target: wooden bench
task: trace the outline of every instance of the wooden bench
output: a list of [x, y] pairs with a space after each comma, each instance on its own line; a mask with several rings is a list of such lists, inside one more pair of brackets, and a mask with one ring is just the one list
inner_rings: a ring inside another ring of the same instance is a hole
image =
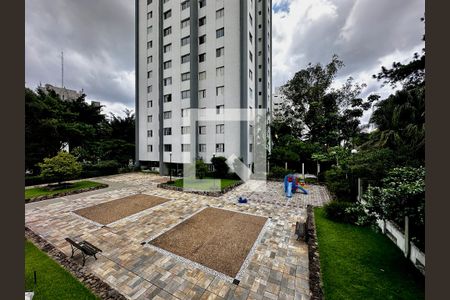
[[308, 240], [308, 230], [309, 220], [309, 216], [308, 216], [305, 222], [296, 222], [295, 231], [296, 236], [297, 234], [297, 240], [303, 239], [306, 243]]
[[102, 250], [101, 250], [90, 243], [84, 240], [81, 242], [77, 242], [69, 238], [65, 238], [65, 239], [71, 246], [72, 251], [71, 258], [73, 257], [76, 250], [78, 250], [82, 253], [83, 261], [83, 266], [85, 265], [86, 257], [88, 256], [92, 256], [97, 260], [96, 254], [100, 252], [102, 252]]

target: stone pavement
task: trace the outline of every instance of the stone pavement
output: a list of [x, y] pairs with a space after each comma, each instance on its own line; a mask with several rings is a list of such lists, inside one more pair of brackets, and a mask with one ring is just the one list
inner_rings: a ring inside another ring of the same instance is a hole
[[[211, 197], [156, 188], [156, 184], [164, 179], [157, 175], [136, 173], [102, 177], [99, 181], [110, 184], [110, 188], [92, 193], [78, 194], [46, 204], [43, 200], [40, 205], [26, 205], [25, 222], [28, 227], [59, 249], [70, 256], [70, 247], [63, 238], [68, 237], [87, 240], [103, 250], [97, 261], [88, 258], [85, 268], [99, 277], [130, 299], [310, 299], [308, 264], [308, 251], [307, 244], [301, 241], [297, 241], [294, 232], [295, 222], [306, 219], [306, 204], [320, 205], [330, 200], [325, 188], [317, 186], [308, 186], [309, 195], [296, 194], [288, 203], [283, 194], [282, 183], [268, 182], [266, 188], [262, 182], [248, 182], [220, 197]], [[238, 285], [192, 264], [184, 262], [155, 250], [142, 243], [174, 226], [207, 206], [229, 209], [236, 211], [270, 217], [262, 236], [246, 268], [242, 270], [240, 281]], [[76, 215], [72, 211], [127, 196], [136, 193], [142, 193], [168, 198], [172, 200], [115, 222], [106, 226], [100, 226]], [[239, 195], [249, 198], [249, 204], [236, 204]]]

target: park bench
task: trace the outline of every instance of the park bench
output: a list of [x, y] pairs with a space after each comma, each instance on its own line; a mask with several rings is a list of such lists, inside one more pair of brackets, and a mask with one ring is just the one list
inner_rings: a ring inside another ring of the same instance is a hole
[[297, 240], [303, 239], [306, 243], [308, 240], [308, 231], [309, 217], [308, 215], [305, 222], [296, 222], [295, 231], [296, 236], [297, 234]]
[[86, 257], [91, 256], [92, 256], [97, 260], [96, 254], [100, 252], [102, 252], [102, 250], [101, 250], [90, 243], [84, 240], [81, 242], [77, 242], [69, 238], [65, 238], [65, 239], [71, 246], [72, 251], [71, 258], [73, 257], [76, 250], [78, 250], [82, 253], [83, 261], [83, 266], [85, 265]]

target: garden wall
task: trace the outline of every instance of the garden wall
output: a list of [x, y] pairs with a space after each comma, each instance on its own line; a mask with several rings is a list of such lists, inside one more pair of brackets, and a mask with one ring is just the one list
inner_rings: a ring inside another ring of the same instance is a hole
[[[378, 225], [381, 229], [383, 233], [387, 235], [397, 246], [399, 248], [405, 253], [405, 237], [403, 233], [399, 229], [396, 225], [389, 221], [387, 221], [384, 227], [384, 221], [380, 220], [377, 220]], [[410, 243], [410, 252], [408, 257], [420, 272], [425, 275], [425, 254], [418, 249], [411, 241]]]

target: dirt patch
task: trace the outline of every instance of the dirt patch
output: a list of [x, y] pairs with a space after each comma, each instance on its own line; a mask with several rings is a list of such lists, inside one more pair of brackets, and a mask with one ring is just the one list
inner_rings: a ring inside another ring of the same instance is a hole
[[98, 223], [105, 225], [116, 221], [139, 212], [163, 203], [168, 201], [170, 199], [143, 194], [137, 194], [104, 203], [74, 211], [75, 213]]
[[207, 208], [150, 242], [151, 244], [225, 274], [231, 277], [235, 277], [257, 238], [267, 219], [268, 218], [256, 216], [215, 208]]

